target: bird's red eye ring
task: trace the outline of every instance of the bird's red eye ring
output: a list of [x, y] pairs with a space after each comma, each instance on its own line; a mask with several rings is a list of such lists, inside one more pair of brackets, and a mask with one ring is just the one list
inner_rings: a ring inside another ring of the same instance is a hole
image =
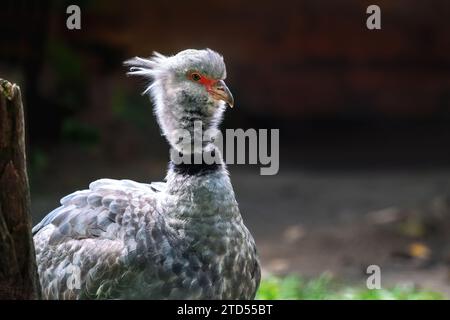
[[191, 78], [192, 80], [198, 82], [196, 81], [200, 81], [201, 77], [200, 74], [194, 72], [194, 73], [191, 74]]

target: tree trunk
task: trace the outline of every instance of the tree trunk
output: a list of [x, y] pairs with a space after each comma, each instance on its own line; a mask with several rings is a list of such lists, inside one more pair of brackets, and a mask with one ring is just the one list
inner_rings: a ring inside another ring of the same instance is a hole
[[0, 78], [0, 299], [40, 299], [40, 289], [36, 266], [35, 254], [31, 230], [30, 198], [26, 165], [24, 133], [24, 116], [20, 88]]

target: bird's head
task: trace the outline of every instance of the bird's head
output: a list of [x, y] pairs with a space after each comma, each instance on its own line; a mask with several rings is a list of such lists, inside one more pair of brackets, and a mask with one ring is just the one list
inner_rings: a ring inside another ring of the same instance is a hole
[[163, 132], [173, 147], [177, 139], [172, 133], [179, 129], [193, 130], [194, 121], [202, 121], [203, 131], [217, 126], [227, 105], [233, 107], [234, 101], [231, 93], [224, 81], [226, 77], [226, 70], [222, 55], [210, 49], [201, 50], [187, 49], [173, 56], [165, 56], [158, 53], [147, 59], [136, 57], [125, 62], [126, 66], [130, 67], [128, 74], [141, 76], [149, 80], [149, 84], [144, 93], [149, 93], [154, 101], [156, 116]]

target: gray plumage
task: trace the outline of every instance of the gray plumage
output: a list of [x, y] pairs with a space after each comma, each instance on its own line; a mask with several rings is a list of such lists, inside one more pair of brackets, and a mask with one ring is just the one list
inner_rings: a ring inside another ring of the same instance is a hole
[[[78, 191], [63, 198], [60, 207], [48, 214], [33, 230], [39, 275], [44, 297], [50, 299], [87, 299], [96, 298], [119, 299], [253, 299], [260, 281], [260, 267], [253, 238], [243, 223], [225, 164], [221, 161], [215, 166], [181, 166], [172, 163], [168, 171], [165, 183], [161, 182], [148, 184], [125, 180], [102, 179], [91, 183], [88, 190]], [[226, 75], [224, 62], [221, 56], [212, 50], [186, 50], [168, 58], [157, 53], [149, 59], [135, 58], [126, 62], [130, 69], [129, 74], [143, 76], [151, 81], [146, 92], [150, 93], [155, 105], [155, 113], [164, 135], [174, 150], [185, 152], [173, 131], [180, 129], [192, 130], [194, 121], [201, 121], [206, 128], [216, 128], [228, 103], [232, 102], [232, 98], [223, 81]], [[191, 72], [196, 72], [215, 81], [212, 89], [190, 78]], [[193, 153], [215, 148], [210, 143]], [[220, 150], [215, 150], [216, 154], [221, 159]]]

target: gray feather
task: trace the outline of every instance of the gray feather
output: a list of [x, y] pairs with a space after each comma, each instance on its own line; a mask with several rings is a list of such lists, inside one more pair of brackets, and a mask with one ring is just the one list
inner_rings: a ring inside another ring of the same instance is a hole
[[[149, 184], [126, 180], [101, 179], [91, 183], [88, 189], [75, 192], [61, 199], [61, 206], [51, 212], [33, 228], [36, 257], [43, 296], [49, 299], [253, 299], [260, 281], [260, 268], [254, 240], [243, 223], [226, 168], [223, 163], [213, 170], [200, 174], [180, 173], [172, 167], [168, 171], [165, 183], [159, 182]], [[211, 128], [217, 126], [224, 110], [224, 105], [210, 98], [201, 86], [191, 83], [185, 76], [186, 70], [196, 70], [216, 79], [224, 79], [226, 74], [223, 58], [212, 50], [193, 50], [189, 49], [168, 57], [155, 53], [150, 59], [134, 58], [125, 63], [130, 69], [129, 74], [147, 77], [151, 82], [148, 89], [155, 103], [156, 115], [164, 135], [172, 147], [176, 148], [174, 130], [181, 128], [189, 130], [192, 126], [193, 114], [201, 115], [201, 120]]]

